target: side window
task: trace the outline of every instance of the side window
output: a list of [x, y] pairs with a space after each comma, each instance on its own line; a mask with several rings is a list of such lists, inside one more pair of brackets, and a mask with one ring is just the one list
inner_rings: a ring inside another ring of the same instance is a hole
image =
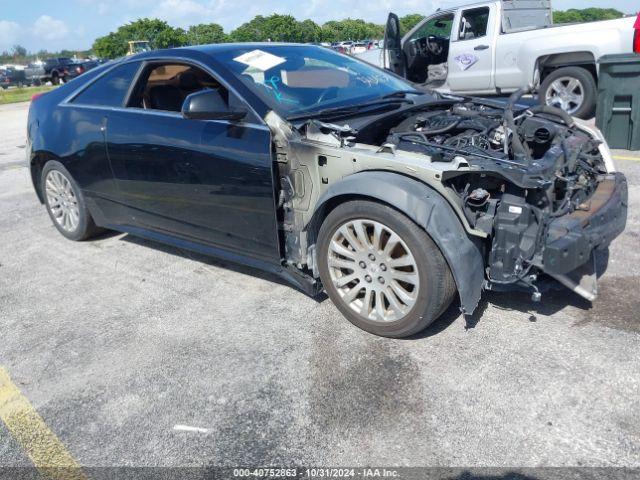
[[453, 14], [446, 14], [448, 15], [439, 16], [428, 20], [411, 35], [410, 40], [429, 37], [432, 36], [449, 39], [452, 30], [453, 22]]
[[82, 105], [114, 107], [122, 107], [131, 84], [140, 66], [140, 62], [133, 62], [116, 67], [97, 80], [73, 99], [72, 103]]
[[459, 40], [468, 40], [480, 38], [486, 36], [487, 32], [488, 22], [490, 10], [488, 6], [474, 9], [466, 10], [462, 14], [460, 25]]
[[180, 112], [185, 99], [190, 94], [207, 89], [217, 89], [224, 99], [229, 101], [229, 95], [226, 89], [208, 73], [201, 69], [192, 65], [167, 63], [150, 65], [140, 77], [127, 107], [174, 112]]

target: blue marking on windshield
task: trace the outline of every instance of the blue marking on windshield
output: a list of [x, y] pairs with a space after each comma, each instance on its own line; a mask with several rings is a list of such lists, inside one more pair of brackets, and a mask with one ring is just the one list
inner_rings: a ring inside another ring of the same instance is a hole
[[278, 102], [281, 103], [299, 104], [300, 102], [294, 99], [284, 98], [282, 93], [279, 88], [278, 84], [282, 81], [278, 76], [273, 76], [266, 82], [271, 85], [273, 94]]

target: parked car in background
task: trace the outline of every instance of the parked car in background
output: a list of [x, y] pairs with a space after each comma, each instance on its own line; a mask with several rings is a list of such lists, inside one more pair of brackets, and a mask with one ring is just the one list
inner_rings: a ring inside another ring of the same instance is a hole
[[12, 68], [6, 68], [1, 70], [0, 71], [0, 88], [6, 89], [13, 86], [18, 87], [24, 86], [28, 84], [27, 80], [25, 76], [25, 71], [20, 69]]
[[37, 86], [41, 84], [45, 81], [46, 74], [43, 62], [32, 62], [27, 65], [24, 69], [26, 79], [29, 85], [35, 85]]
[[350, 54], [351, 52], [352, 47], [354, 43], [353, 41], [343, 41], [338, 43], [339, 50], [337, 50], [341, 53]]
[[353, 55], [360, 54], [364, 53], [365, 52], [369, 49], [367, 44], [363, 42], [357, 42], [352, 45], [349, 53]]
[[55, 85], [66, 82], [94, 68], [100, 64], [95, 60], [80, 60], [69, 58], [51, 58], [44, 61], [44, 67], [45, 73], [43, 77], [43, 82], [48, 81]]
[[589, 118], [593, 116], [596, 104], [598, 75], [598, 59], [604, 55], [635, 52], [640, 54], [640, 40], [634, 43], [634, 17], [583, 24], [553, 25], [551, 7], [549, 1], [527, 2], [491, 1], [437, 11], [424, 19], [405, 35], [401, 36], [399, 18], [391, 13], [385, 30], [385, 55], [367, 57], [367, 61], [373, 61], [414, 82], [441, 92], [470, 95], [486, 95], [511, 93], [528, 84], [538, 86], [541, 103], [559, 108], [579, 118]]
[[88, 239], [102, 226], [271, 271], [314, 296], [323, 288], [345, 317], [360, 328], [382, 336], [404, 337], [418, 332], [437, 319], [458, 295], [463, 313], [473, 314], [485, 289], [527, 289], [540, 302], [540, 287], [552, 277], [591, 301], [597, 296], [594, 251], [606, 247], [625, 227], [628, 199], [625, 175], [616, 172], [608, 145], [598, 130], [554, 107], [520, 107], [521, 89], [506, 103], [425, 93], [406, 80], [359, 60], [318, 46], [244, 43], [209, 45], [149, 52], [113, 61], [31, 102], [27, 126], [27, 157], [35, 190], [58, 231], [69, 240]]
[[74, 64], [74, 62], [71, 58], [61, 57], [56, 58], [49, 58], [44, 61], [44, 67], [45, 73], [42, 81], [50, 81], [52, 84], [57, 85], [68, 80], [70, 74], [69, 69], [70, 65]]
[[96, 61], [92, 60], [87, 60], [83, 61], [78, 61], [69, 65], [68, 69], [69, 73], [67, 79], [71, 79], [76, 77], [98, 66], [100, 64]]

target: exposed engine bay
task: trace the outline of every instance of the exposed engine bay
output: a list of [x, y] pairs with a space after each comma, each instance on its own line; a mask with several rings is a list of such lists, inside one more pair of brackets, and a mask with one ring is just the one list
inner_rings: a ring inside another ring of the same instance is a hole
[[[577, 127], [573, 119], [561, 110], [544, 106], [516, 110], [514, 105], [522, 95], [522, 90], [513, 95], [505, 108], [474, 102], [456, 103], [447, 108], [414, 113], [390, 129], [383, 145], [430, 156], [432, 162], [448, 163], [463, 158], [469, 165], [470, 169], [445, 171], [442, 176], [442, 183], [452, 191], [472, 227], [487, 234], [491, 242], [487, 255], [487, 274], [489, 286], [517, 284], [534, 289], [534, 299], [538, 299], [537, 272], [542, 271], [549, 273], [587, 298], [595, 299], [595, 284], [585, 289], [564, 275], [589, 262], [592, 248], [603, 243], [602, 232], [596, 231], [584, 238], [580, 230], [577, 251], [569, 247], [566, 237], [578, 228], [579, 219], [600, 208], [598, 190], [610, 192], [623, 179], [609, 173], [599, 148], [602, 142]], [[620, 218], [614, 237], [624, 228], [624, 220]]]
[[[598, 131], [576, 121], [562, 110], [547, 106], [523, 107], [516, 104], [526, 90], [515, 92], [506, 104], [477, 99], [440, 98], [356, 121], [353, 128], [345, 122], [328, 123], [311, 120], [295, 129], [273, 119], [272, 130], [276, 132], [276, 152], [280, 166], [282, 219], [287, 260], [298, 269], [315, 272], [313, 222], [319, 205], [342, 191], [371, 195], [393, 205], [419, 223], [431, 221], [420, 217], [429, 205], [439, 205], [432, 197], [423, 205], [419, 194], [391, 194], [374, 178], [362, 176], [366, 172], [387, 172], [395, 178], [413, 179], [427, 195], [431, 190], [453, 209], [441, 214], [440, 224], [424, 227], [443, 250], [447, 238], [439, 229], [448, 217], [457, 217], [475, 247], [466, 246], [467, 253], [477, 248], [482, 259], [482, 289], [527, 289], [536, 301], [541, 299], [541, 288], [548, 275], [588, 300], [594, 300], [597, 294], [594, 251], [606, 248], [625, 228], [627, 212], [627, 186], [625, 176], [616, 172], [604, 139]], [[471, 312], [478, 298], [475, 293], [466, 295], [461, 286], [461, 279], [472, 271], [454, 253], [459, 241], [445, 253], [452, 267], [463, 301], [462, 311]]]

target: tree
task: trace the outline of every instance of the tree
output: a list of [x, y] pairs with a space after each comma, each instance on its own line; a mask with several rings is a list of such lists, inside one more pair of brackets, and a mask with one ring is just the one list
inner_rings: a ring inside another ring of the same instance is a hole
[[409, 14], [404, 16], [399, 19], [400, 21], [401, 31], [404, 35], [411, 30], [417, 24], [424, 19], [424, 15], [418, 14]]
[[27, 56], [27, 52], [26, 48], [20, 45], [14, 45], [12, 50], [14, 58], [23, 58]]
[[265, 17], [258, 15], [250, 21], [243, 24], [230, 33], [231, 40], [238, 42], [245, 42], [264, 41], [268, 39], [265, 25], [266, 21]]
[[300, 37], [299, 41], [305, 43], [315, 43], [319, 42], [323, 40], [322, 35], [322, 28], [317, 24], [311, 20], [308, 19], [301, 22], [299, 26], [300, 28]]
[[125, 55], [128, 50], [128, 41], [145, 40], [149, 41], [152, 48], [168, 48], [186, 45], [188, 41], [187, 33], [183, 29], [171, 27], [167, 22], [161, 20], [144, 18], [127, 24], [120, 27], [117, 30], [95, 40], [93, 47], [95, 54], [101, 57], [113, 58]]
[[554, 23], [558, 24], [569, 23], [580, 23], [621, 18], [625, 15], [616, 9], [589, 8], [585, 9], [570, 9], [566, 11], [554, 11], [553, 14]]
[[267, 17], [258, 16], [242, 25], [232, 32], [230, 36], [234, 41], [241, 42], [262, 42], [267, 41], [290, 42], [298, 42], [302, 41], [303, 35], [303, 28], [301, 23], [296, 20], [293, 16], [287, 15], [273, 14]]
[[187, 37], [187, 43], [190, 45], [196, 45], [220, 43], [228, 42], [228, 37], [224, 32], [223, 27], [218, 24], [213, 23], [209, 24], [200, 24], [191, 26], [186, 33]]
[[119, 34], [115, 32], [112, 32], [107, 35], [96, 39], [93, 44], [93, 50], [98, 57], [109, 58], [114, 58], [126, 55], [128, 48], [127, 41]]
[[347, 19], [339, 21], [330, 21], [325, 23], [322, 27], [323, 35], [322, 33], [323, 40], [331, 42], [349, 40], [360, 40], [376, 38], [381, 38], [384, 34], [384, 26], [368, 22], [361, 19]]
[[265, 27], [266, 25], [268, 38], [264, 39], [266, 40], [282, 42], [301, 42], [302, 30], [300, 24], [293, 16], [274, 14], [266, 18]]

